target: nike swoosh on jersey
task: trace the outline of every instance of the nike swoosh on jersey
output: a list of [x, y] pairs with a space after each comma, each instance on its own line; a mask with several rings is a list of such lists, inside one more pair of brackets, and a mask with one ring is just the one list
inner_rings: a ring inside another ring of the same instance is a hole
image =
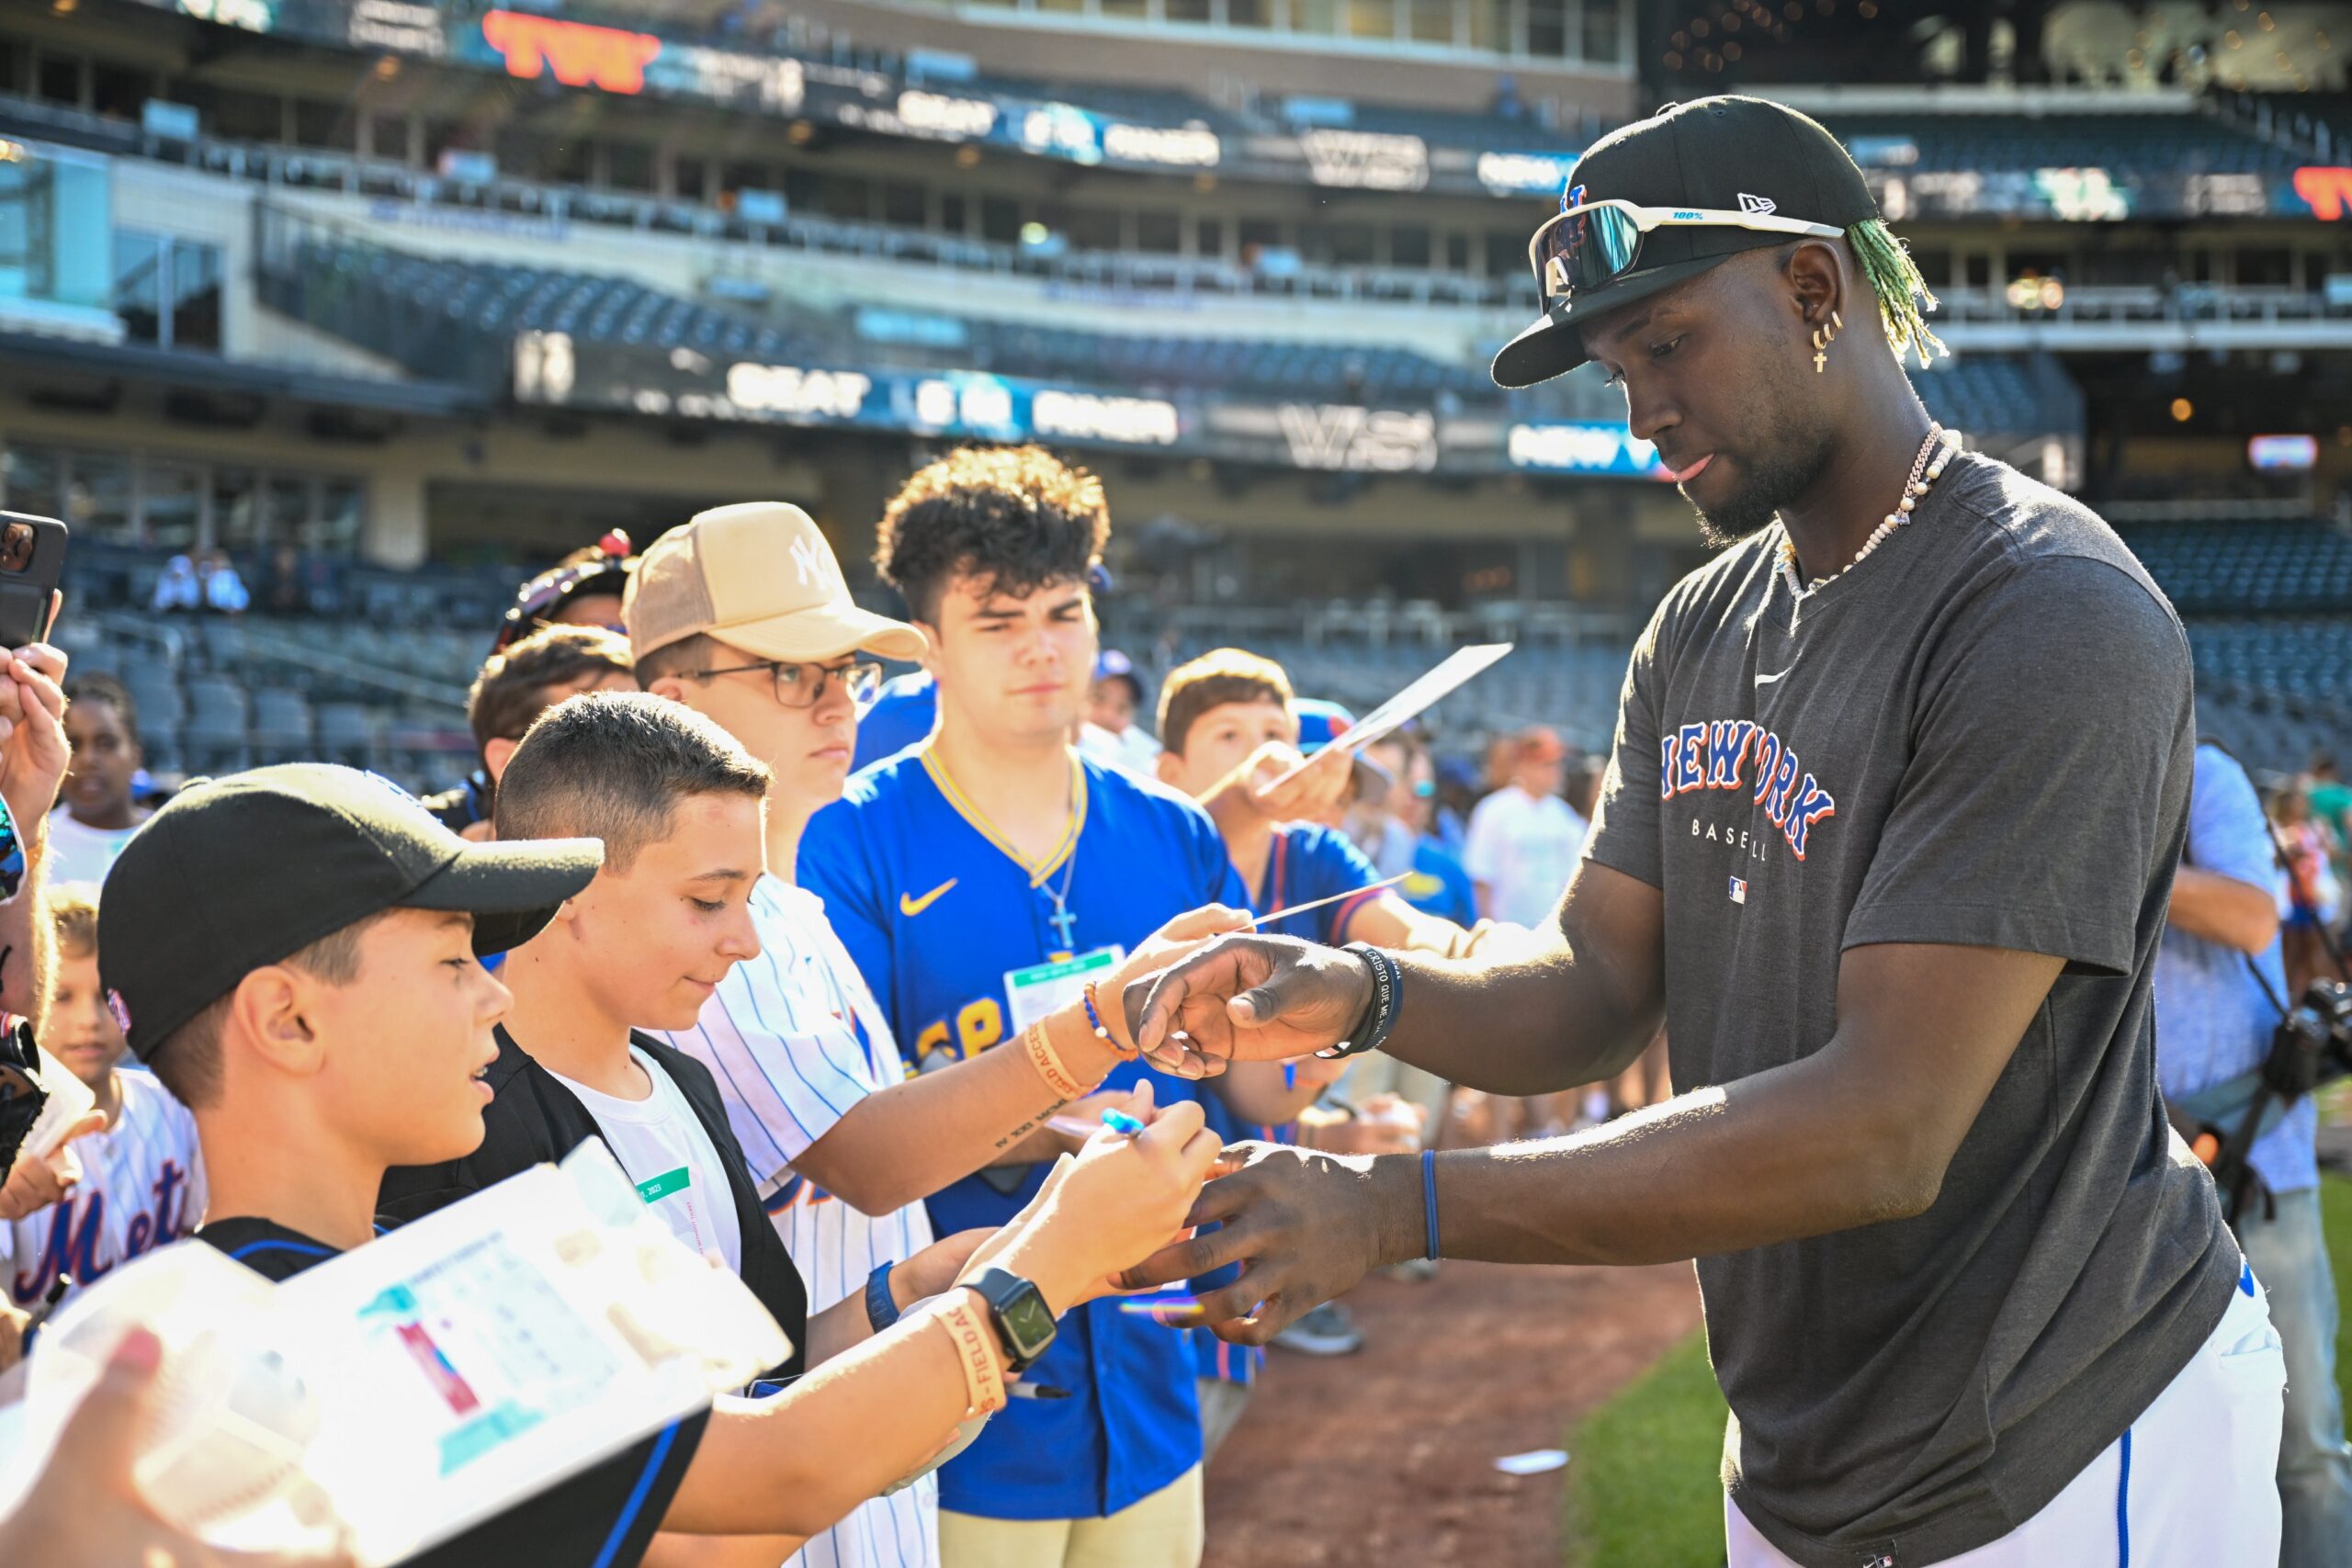
[[958, 878], [951, 878], [919, 897], [911, 897], [903, 892], [899, 897], [899, 908], [902, 915], [909, 918], [919, 916], [933, 904], [957, 885]]
[[1781, 671], [1770, 674], [1758, 673], [1755, 678], [1754, 684], [1761, 685], [1776, 682], [1792, 672], [1792, 666]]

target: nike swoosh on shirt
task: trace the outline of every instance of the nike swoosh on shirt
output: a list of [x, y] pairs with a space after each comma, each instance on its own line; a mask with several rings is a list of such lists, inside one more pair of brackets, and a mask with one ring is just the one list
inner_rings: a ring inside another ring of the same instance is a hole
[[1779, 681], [1793, 671], [1792, 666], [1781, 671], [1770, 674], [1758, 673], [1755, 678], [1754, 683], [1758, 686]]
[[902, 915], [910, 918], [918, 916], [956, 886], [958, 879], [951, 878], [919, 897], [911, 897], [903, 892], [899, 898], [899, 908]]

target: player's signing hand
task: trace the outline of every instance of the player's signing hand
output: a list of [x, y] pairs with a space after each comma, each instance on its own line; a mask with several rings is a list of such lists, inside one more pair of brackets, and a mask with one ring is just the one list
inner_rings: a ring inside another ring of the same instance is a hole
[[1419, 1249], [1384, 1247], [1379, 1227], [1383, 1206], [1374, 1201], [1375, 1170], [1390, 1168], [1361, 1156], [1337, 1156], [1286, 1145], [1250, 1143], [1225, 1150], [1227, 1161], [1240, 1164], [1206, 1186], [1188, 1218], [1195, 1227], [1216, 1225], [1168, 1247], [1123, 1276], [1120, 1283], [1130, 1290], [1170, 1286], [1239, 1262], [1242, 1270], [1232, 1283], [1199, 1294], [1196, 1321], [1233, 1342], [1263, 1345], [1306, 1311], [1351, 1289], [1382, 1256], [1411, 1256]]
[[1130, 1034], [1157, 1068], [1191, 1078], [1207, 1076], [1233, 1061], [1277, 1061], [1307, 1055], [1342, 1042], [1365, 1014], [1372, 983], [1362, 961], [1338, 950], [1283, 937], [1226, 935], [1153, 975], [1129, 982], [1121, 996]]

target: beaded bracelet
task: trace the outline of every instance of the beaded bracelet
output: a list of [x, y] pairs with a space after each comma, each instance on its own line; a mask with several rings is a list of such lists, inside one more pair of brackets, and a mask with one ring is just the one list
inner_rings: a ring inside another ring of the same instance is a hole
[[1138, 1049], [1121, 1045], [1105, 1024], [1095, 998], [1096, 982], [1089, 980], [1081, 988], [1080, 997], [1088, 1024], [1093, 1035], [1124, 1059], [1131, 1060], [1140, 1054]]
[[992, 1342], [994, 1332], [967, 1298], [942, 1303], [933, 1315], [954, 1343], [967, 1398], [965, 1418], [1002, 1409], [1008, 1402], [1004, 1380]]

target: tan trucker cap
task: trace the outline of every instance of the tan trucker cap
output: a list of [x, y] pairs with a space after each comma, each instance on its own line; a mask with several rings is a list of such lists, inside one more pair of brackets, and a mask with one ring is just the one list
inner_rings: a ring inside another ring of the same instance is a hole
[[623, 597], [622, 616], [635, 660], [695, 634], [706, 633], [759, 658], [814, 663], [860, 650], [894, 660], [918, 661], [928, 649], [920, 629], [860, 608], [853, 600], [831, 547], [809, 514], [796, 505], [771, 502], [739, 503], [707, 510], [664, 534], [646, 549]]

